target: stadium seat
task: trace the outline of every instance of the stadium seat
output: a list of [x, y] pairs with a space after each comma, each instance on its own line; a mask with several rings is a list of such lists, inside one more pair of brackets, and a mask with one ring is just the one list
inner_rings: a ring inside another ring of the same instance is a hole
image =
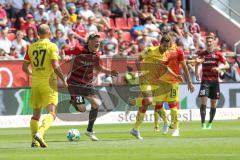
[[116, 28], [114, 21], [114, 19], [112, 18], [110, 18], [110, 27], [112, 28]]
[[123, 32], [123, 39], [126, 41], [132, 41], [132, 39], [130, 33], [131, 32]]
[[115, 24], [117, 29], [129, 30], [130, 29], [127, 24], [127, 21], [123, 18], [115, 18]]
[[134, 24], [134, 22], [132, 18], [128, 18], [128, 19], [127, 23], [129, 28], [132, 28]]
[[17, 36], [13, 33], [8, 33], [7, 38], [11, 41], [13, 41], [16, 37]]

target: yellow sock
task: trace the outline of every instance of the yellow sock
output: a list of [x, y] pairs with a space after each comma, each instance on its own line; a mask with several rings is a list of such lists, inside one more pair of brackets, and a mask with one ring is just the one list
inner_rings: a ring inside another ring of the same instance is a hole
[[156, 111], [154, 111], [154, 128], [159, 128], [158, 122], [159, 118], [159, 113]]
[[144, 118], [145, 114], [146, 113], [142, 113], [138, 111], [135, 124], [134, 127], [134, 129], [138, 130]]
[[43, 136], [46, 130], [49, 129], [49, 128], [54, 120], [54, 118], [52, 114], [47, 114], [43, 120], [42, 123], [41, 128], [40, 126], [39, 131], [40, 135], [42, 135]]
[[30, 124], [32, 139], [33, 139], [34, 134], [38, 132], [39, 126], [38, 125], [38, 121], [34, 119], [32, 119], [30, 120]]
[[167, 125], [167, 120], [166, 111], [164, 107], [163, 106], [160, 110], [161, 117], [165, 125], [166, 123]]
[[178, 116], [178, 109], [176, 108], [171, 108], [171, 122], [173, 126], [171, 126], [175, 129], [179, 127]]

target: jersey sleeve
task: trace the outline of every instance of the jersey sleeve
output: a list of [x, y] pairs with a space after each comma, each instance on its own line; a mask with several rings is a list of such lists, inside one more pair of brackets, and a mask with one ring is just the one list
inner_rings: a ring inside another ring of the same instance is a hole
[[58, 45], [52, 45], [51, 50], [51, 55], [50, 59], [54, 60], [58, 60], [59, 58], [59, 52], [57, 46]]
[[226, 58], [219, 53], [218, 52], [219, 60], [221, 63], [226, 63]]
[[184, 53], [182, 49], [177, 49], [178, 62], [179, 61], [180, 62], [184, 61]]

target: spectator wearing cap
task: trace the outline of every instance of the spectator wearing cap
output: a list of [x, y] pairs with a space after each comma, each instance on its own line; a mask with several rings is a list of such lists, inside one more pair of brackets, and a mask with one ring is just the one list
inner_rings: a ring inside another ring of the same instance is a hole
[[76, 32], [79, 37], [80, 38], [81, 38], [85, 39], [86, 37], [87, 29], [85, 24], [83, 23], [82, 18], [82, 17], [78, 15], [77, 18], [77, 22], [74, 24], [73, 24], [72, 28], [74, 32]]
[[84, 2], [83, 6], [79, 11], [78, 15], [81, 16], [86, 23], [88, 22], [89, 17], [94, 17], [94, 12], [93, 14], [92, 10], [89, 9], [89, 6], [88, 2]]
[[12, 42], [7, 38], [8, 30], [8, 28], [6, 27], [1, 30], [0, 45], [0, 49], [4, 50], [4, 52], [9, 53], [10, 51], [11, 45], [12, 47]]
[[32, 14], [28, 14], [26, 17], [26, 22], [22, 23], [21, 27], [21, 31], [22, 30], [25, 35], [27, 31], [27, 30], [29, 27], [33, 28], [35, 33], [37, 33], [37, 27], [33, 17]]
[[115, 37], [115, 30], [111, 28], [108, 31], [106, 39], [105, 38], [102, 42], [103, 50], [103, 54], [110, 56], [112, 56], [118, 54], [118, 41]]
[[200, 33], [200, 27], [196, 22], [196, 17], [195, 16], [191, 16], [191, 18], [188, 28], [191, 34], [193, 35], [195, 33]]
[[180, 7], [182, 7], [182, 3], [181, 0], [176, 0], [175, 3], [174, 7], [170, 9], [169, 16], [169, 22], [177, 22], [177, 16], [179, 15], [183, 15], [181, 16], [185, 17], [185, 11]]
[[140, 21], [138, 17], [134, 17], [133, 21], [134, 23], [133, 27], [130, 29], [130, 33], [133, 40], [136, 40], [137, 36], [142, 34], [142, 31], [146, 28], [142, 25], [140, 25]]
[[48, 22], [49, 17], [48, 19], [48, 15], [46, 11], [45, 10], [45, 6], [44, 5], [40, 5], [39, 4], [38, 9], [39, 10], [35, 11], [34, 16], [34, 18], [37, 24], [41, 24], [41, 21], [44, 19], [42, 18], [46, 18]]
[[86, 26], [87, 32], [89, 35], [95, 33], [99, 32], [98, 31], [97, 27], [94, 22], [95, 21], [94, 16], [93, 18], [92, 16], [88, 18], [88, 24]]
[[62, 19], [62, 23], [61, 23], [63, 27], [63, 29], [64, 37], [67, 38], [67, 34], [71, 29], [72, 31], [72, 26], [69, 21], [69, 17], [68, 16], [64, 16]]
[[7, 15], [5, 9], [4, 9], [2, 4], [0, 2], [0, 26], [1, 26], [5, 27], [7, 24]]
[[37, 32], [35, 32], [34, 28], [30, 27], [28, 29], [27, 27], [26, 36], [25, 35], [24, 40], [31, 44], [32, 43], [33, 43], [37, 41]]
[[17, 39], [13, 40], [12, 44], [16, 49], [18, 59], [23, 60], [26, 52], [27, 46], [29, 43], [23, 39], [23, 37], [24, 35], [22, 31], [18, 30], [16, 34], [16, 38]]
[[25, 2], [23, 6], [23, 10], [22, 8], [21, 11], [17, 14], [16, 19], [17, 17], [15, 25], [16, 29], [21, 29], [21, 25], [27, 22], [27, 15], [31, 15], [29, 14], [33, 15], [34, 13], [32, 9], [31, 8], [31, 4], [29, 2]]
[[53, 3], [52, 2], [51, 8], [52, 9], [47, 12], [48, 14], [49, 19], [49, 23], [52, 24], [54, 23], [55, 19], [59, 19], [61, 22], [62, 16], [62, 15], [57, 4]]

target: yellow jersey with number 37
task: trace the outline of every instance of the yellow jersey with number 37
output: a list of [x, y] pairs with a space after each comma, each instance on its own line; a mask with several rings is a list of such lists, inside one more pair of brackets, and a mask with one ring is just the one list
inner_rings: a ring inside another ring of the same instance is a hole
[[41, 39], [36, 42], [32, 44], [29, 46], [25, 57], [24, 60], [30, 61], [31, 62], [32, 70], [32, 79], [43, 80], [47, 80], [53, 76], [55, 77], [56, 76], [54, 72], [54, 70], [52, 66], [52, 60], [58, 60], [58, 50], [57, 45], [49, 41], [51, 40], [48, 39]]

